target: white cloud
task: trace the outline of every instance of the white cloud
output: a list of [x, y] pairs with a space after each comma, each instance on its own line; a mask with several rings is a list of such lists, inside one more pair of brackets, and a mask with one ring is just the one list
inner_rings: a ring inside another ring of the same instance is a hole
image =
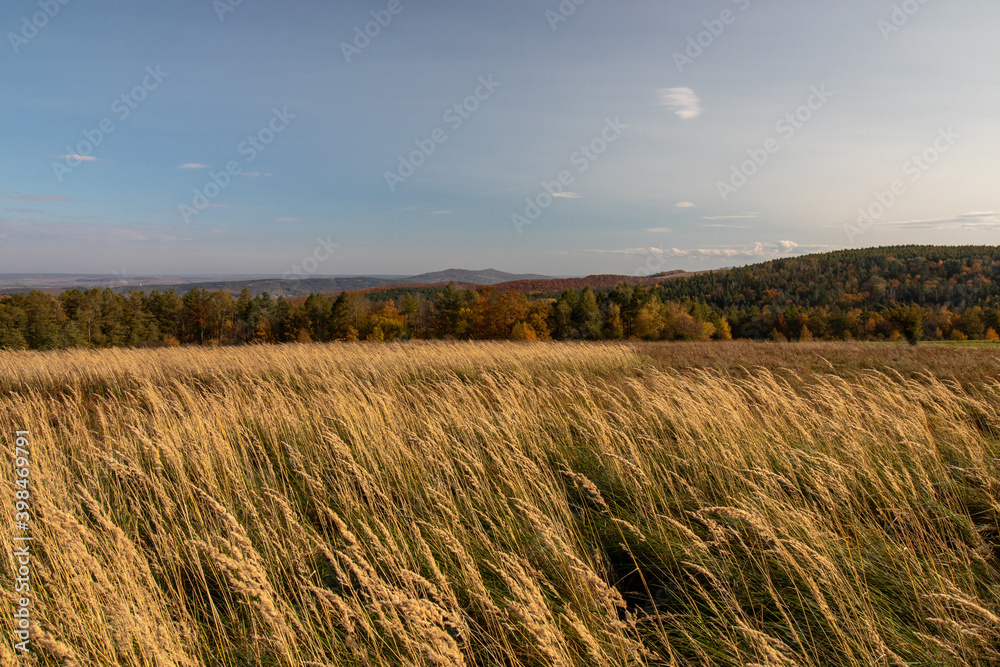
[[205, 164], [197, 163], [186, 163], [181, 165], [177, 168], [184, 170], [190, 170], [207, 169], [211, 167]]
[[577, 199], [582, 197], [578, 193], [572, 192], [558, 192], [551, 195], [556, 198]]
[[671, 233], [673, 229], [664, 227], [659, 227], [657, 228], [649, 228], [645, 231], [653, 233]]
[[704, 111], [699, 97], [692, 89], [685, 87], [661, 89], [657, 91], [657, 103], [662, 106], [672, 111], [679, 117], [686, 120], [696, 118]]
[[686, 202], [680, 202], [676, 204], [677, 209], [678, 208], [694, 208], [697, 206], [693, 203], [684, 201]]
[[707, 220], [722, 220], [745, 219], [755, 219], [759, 217], [755, 212], [750, 214], [737, 215], [717, 216], [703, 216], [702, 219]]
[[64, 160], [75, 160], [85, 162], [94, 162], [98, 161], [96, 157], [90, 156], [84, 156], [73, 154], [67, 155], [60, 155], [56, 156], [57, 159]]

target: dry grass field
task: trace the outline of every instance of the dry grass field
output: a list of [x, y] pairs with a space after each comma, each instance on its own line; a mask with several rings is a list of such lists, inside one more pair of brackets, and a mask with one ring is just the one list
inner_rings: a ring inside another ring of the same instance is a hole
[[[1000, 354], [992, 349], [820, 344], [616, 344], [416, 343], [0, 353], [0, 423], [12, 455], [14, 430], [31, 430], [34, 543], [32, 657], [16, 657], [12, 647], [15, 563], [10, 520], [5, 521], [0, 573], [5, 639], [0, 646], [1, 663], [80, 666], [417, 665], [937, 666], [1000, 665]], [[10, 463], [2, 467], [4, 489], [15, 488]]]

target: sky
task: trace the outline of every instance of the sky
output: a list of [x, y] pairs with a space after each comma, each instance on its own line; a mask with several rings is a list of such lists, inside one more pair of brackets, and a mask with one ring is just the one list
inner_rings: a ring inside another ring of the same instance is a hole
[[211, 274], [408, 275], [452, 267], [564, 276], [609, 273], [640, 275], [675, 269], [710, 269], [833, 249], [903, 244], [997, 244], [1000, 230], [1000, 39], [1000, 4], [993, 0], [710, 0], [366, 1], [266, 0], [6, 0], [0, 29], [0, 273], [60, 272], [126, 276]]

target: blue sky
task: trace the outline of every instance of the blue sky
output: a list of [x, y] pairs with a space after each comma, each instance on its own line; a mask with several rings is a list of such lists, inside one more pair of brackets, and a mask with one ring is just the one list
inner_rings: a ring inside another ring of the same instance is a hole
[[711, 268], [828, 249], [908, 243], [996, 243], [1000, 229], [1000, 86], [998, 81], [1000, 6], [994, 0], [682, 1], [593, 0], [522, 2], [376, 0], [364, 2], [189, 0], [155, 3], [89, 0], [8, 0], [0, 25], [0, 271], [114, 274], [281, 274], [304, 264], [314, 275], [412, 273], [455, 267], [571, 275]]

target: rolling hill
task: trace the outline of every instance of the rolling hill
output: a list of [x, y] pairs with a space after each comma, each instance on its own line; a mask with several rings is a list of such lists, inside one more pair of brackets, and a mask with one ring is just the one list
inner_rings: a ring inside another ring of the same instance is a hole
[[534, 274], [512, 274], [492, 269], [477, 270], [450, 269], [443, 271], [422, 274], [408, 278], [405, 282], [416, 283], [445, 283], [452, 282], [476, 285], [492, 285], [521, 280], [546, 279], [551, 277]]

